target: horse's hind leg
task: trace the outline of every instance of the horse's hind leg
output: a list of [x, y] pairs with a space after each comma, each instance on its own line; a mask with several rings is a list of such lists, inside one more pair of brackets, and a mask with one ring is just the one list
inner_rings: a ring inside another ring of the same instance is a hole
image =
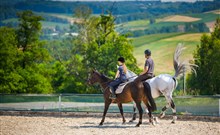
[[132, 121], [136, 120], [136, 104], [137, 103], [133, 102], [133, 116], [131, 120], [128, 122], [134, 122]]
[[162, 108], [162, 112], [160, 114], [160, 118], [163, 118], [165, 115], [166, 110], [168, 109], [170, 105], [169, 104], [168, 102], [167, 105]]
[[118, 106], [123, 120], [123, 124], [122, 122], [123, 125], [126, 121], [124, 117], [123, 110], [122, 103], [118, 103]]
[[165, 96], [167, 103], [167, 105], [162, 108], [162, 112], [160, 114], [160, 118], [163, 118], [165, 115], [166, 110], [170, 107], [170, 102], [171, 100], [169, 99], [172, 99], [167, 96]]
[[111, 103], [112, 102], [105, 102], [105, 105], [102, 119], [99, 125], [103, 125], [104, 121], [105, 121], [105, 117], [108, 110], [109, 106]]
[[148, 114], [149, 118], [149, 122], [153, 124], [154, 125], [156, 125], [155, 121], [156, 123], [156, 118], [153, 117], [152, 112], [151, 106], [149, 105], [147, 100], [145, 100], [143, 101], [146, 107], [146, 113]]
[[143, 110], [141, 106], [141, 102], [139, 102], [137, 103], [136, 101], [136, 105], [139, 111], [139, 121], [137, 125], [135, 126], [137, 127], [141, 126], [139, 125], [142, 124], [142, 120]]
[[174, 103], [172, 99], [171, 100], [171, 106], [173, 113], [173, 119], [171, 123], [175, 123], [177, 119], [176, 112], [176, 108]]

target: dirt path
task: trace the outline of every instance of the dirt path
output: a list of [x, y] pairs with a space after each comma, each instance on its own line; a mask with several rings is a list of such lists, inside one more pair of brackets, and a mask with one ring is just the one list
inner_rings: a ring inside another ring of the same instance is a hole
[[[212, 122], [208, 120], [200, 121], [191, 120], [187, 121], [185, 120], [180, 120], [175, 124], [170, 124], [171, 120], [160, 120], [160, 124], [155, 126], [149, 125], [146, 118], [145, 118], [143, 123], [140, 127], [136, 128], [135, 125], [137, 121], [133, 123], [127, 123], [122, 125], [121, 122], [122, 121], [120, 117], [106, 117], [106, 120], [103, 126], [98, 126], [101, 119], [100, 117], [83, 117], [79, 118], [75, 117], [38, 117], [16, 116], [0, 116], [0, 135], [49, 135], [104, 135], [142, 135], [146, 134], [155, 135], [220, 135], [220, 122]], [[126, 120], [128, 121], [129, 119], [127, 116]]]

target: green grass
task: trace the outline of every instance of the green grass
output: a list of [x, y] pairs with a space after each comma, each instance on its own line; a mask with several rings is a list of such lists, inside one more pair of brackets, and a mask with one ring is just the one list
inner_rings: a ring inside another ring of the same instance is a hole
[[[213, 97], [209, 96], [211, 97], [174, 97], [174, 102], [176, 106], [178, 115], [179, 114], [184, 114], [189, 113], [193, 115], [203, 115], [218, 116], [218, 103], [219, 99], [217, 97]], [[61, 105], [65, 103], [66, 102], [72, 102], [73, 104], [77, 102], [92, 103], [99, 103], [101, 104], [96, 104], [96, 106], [80, 106], [74, 107], [62, 106], [62, 111], [66, 111], [87, 112], [103, 112], [104, 106], [104, 102], [103, 95], [101, 94], [99, 95], [74, 95], [62, 96], [62, 101]], [[58, 96], [54, 95], [53, 96], [49, 95], [30, 95], [32, 96], [26, 95], [0, 95], [0, 104], [4, 105], [4, 103], [20, 103], [22, 109], [22, 103], [40, 102], [55, 102], [57, 103], [59, 99]], [[160, 97], [155, 99], [155, 100], [157, 107], [157, 111], [153, 113], [160, 113], [162, 108], [162, 107], [166, 105], [166, 100], [164, 97]], [[53, 106], [46, 108], [39, 108], [37, 109], [34, 105], [27, 109], [29, 110], [36, 111], [58, 111], [58, 106]], [[131, 102], [129, 106], [123, 106], [124, 112], [131, 112], [133, 111], [132, 104]], [[108, 112], [119, 112], [117, 105], [111, 105]], [[168, 109], [167, 112], [168, 114], [172, 114], [171, 109]], [[15, 109], [11, 108], [10, 109], [14, 110]], [[0, 109], [5, 109], [3, 108], [5, 107], [1, 108]], [[20, 108], [16, 108], [19, 110]]]
[[153, 42], [157, 42], [156, 41], [168, 38], [171, 38], [177, 36], [185, 34], [183, 33], [170, 33], [166, 34], [156, 34], [144, 36], [136, 38], [135, 37], [133, 43], [134, 47], [138, 47], [144, 45], [144, 44], [148, 44]]
[[147, 28], [149, 24], [149, 20], [139, 20], [135, 21], [132, 21], [125, 23], [120, 24], [115, 27], [123, 27], [123, 29], [137, 30], [146, 29]]
[[[34, 95], [30, 96], [26, 95], [0, 95], [1, 98], [0, 103], [13, 103], [32, 102], [58, 102], [59, 100], [59, 96], [53, 95], [54, 96], [48, 95], [49, 96], [43, 95]], [[181, 106], [185, 105], [196, 106], [207, 106], [209, 105], [218, 106], [218, 98], [206, 97], [174, 97], [174, 99], [175, 103]], [[79, 102], [96, 103], [100, 103], [104, 102], [104, 99], [102, 94], [98, 95], [76, 95], [62, 96], [62, 102]], [[155, 99], [158, 106], [163, 106], [166, 104], [166, 100], [164, 97], [160, 97]]]
[[139, 68], [143, 68], [144, 63], [145, 61], [144, 54], [144, 50], [149, 49], [152, 51], [152, 58], [154, 59], [155, 65], [155, 73], [158, 74], [165, 73], [172, 74], [174, 73], [173, 64], [173, 54], [178, 43], [182, 43], [185, 45], [186, 49], [185, 49], [181, 58], [183, 60], [189, 60], [193, 59], [193, 53], [196, 48], [196, 44], [197, 46], [200, 42], [200, 39], [202, 35], [202, 33], [190, 34], [176, 33], [172, 33], [174, 34], [160, 34], [145, 36], [137, 38], [134, 38], [133, 47], [134, 45], [134, 55], [137, 60]]
[[205, 23], [208, 22], [216, 21], [217, 18], [220, 17], [220, 15], [213, 13], [204, 13], [200, 14], [191, 14], [187, 15], [189, 16], [197, 18], [201, 18], [202, 19], [193, 23], [197, 23], [200, 22], [198, 23], [203, 22]]
[[172, 26], [182, 25], [186, 23], [184, 22], [159, 22], [149, 25], [149, 29], [155, 29], [155, 28], [159, 29], [163, 27], [167, 27]]

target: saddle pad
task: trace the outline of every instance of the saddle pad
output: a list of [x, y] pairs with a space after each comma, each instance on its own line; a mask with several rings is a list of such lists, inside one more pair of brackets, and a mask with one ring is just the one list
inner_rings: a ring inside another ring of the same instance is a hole
[[122, 93], [124, 88], [126, 85], [127, 84], [130, 82], [126, 82], [121, 84], [120, 84], [116, 90], [115, 93], [118, 94]]

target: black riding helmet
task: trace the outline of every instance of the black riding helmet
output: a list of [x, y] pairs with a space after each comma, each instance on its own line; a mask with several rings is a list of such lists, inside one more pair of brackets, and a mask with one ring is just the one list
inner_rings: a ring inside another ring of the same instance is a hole
[[144, 52], [147, 56], [151, 56], [151, 52], [148, 48], [147, 50], [144, 51], [146, 52]]
[[123, 63], [125, 63], [125, 59], [123, 57], [119, 57], [118, 60], [119, 61]]

